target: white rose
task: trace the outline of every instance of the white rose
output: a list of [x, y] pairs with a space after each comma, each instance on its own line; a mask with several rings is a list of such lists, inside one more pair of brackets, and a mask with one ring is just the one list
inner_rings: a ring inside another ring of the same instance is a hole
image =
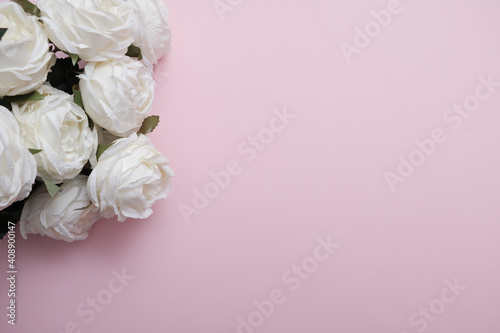
[[97, 208], [91, 204], [87, 192], [87, 176], [78, 175], [77, 177], [62, 185], [59, 193], [53, 199], [43, 186], [36, 190], [29, 198], [24, 206], [19, 225], [22, 237], [26, 239], [28, 234], [38, 234], [60, 240], [64, 240], [70, 242], [77, 240], [83, 240], [87, 238], [89, 229], [100, 217]]
[[74, 178], [82, 169], [89, 159], [97, 144], [97, 134], [90, 129], [87, 116], [83, 110], [73, 102], [73, 96], [47, 85], [44, 85], [37, 90], [44, 96], [44, 100], [30, 101], [20, 104], [13, 103], [13, 113], [20, 125], [21, 132], [28, 148], [43, 150], [35, 155], [39, 176], [55, 183], [59, 183], [64, 180]]
[[5, 96], [12, 96], [25, 94], [34, 91], [46, 80], [48, 72], [55, 62], [55, 57], [53, 53], [49, 51], [49, 46], [46, 33], [35, 16], [31, 16], [26, 14], [20, 5], [10, 1], [0, 3], [0, 28], [7, 28], [7, 31], [0, 41], [0, 97]]
[[126, 0], [132, 5], [132, 20], [134, 23], [134, 40], [133, 44], [141, 49], [144, 62], [151, 71], [154, 65], [157, 64], [160, 58], [170, 51], [171, 47], [171, 31], [168, 22], [168, 13], [166, 5], [163, 0]]
[[0, 211], [15, 202], [26, 198], [30, 192], [36, 176], [36, 163], [34, 158], [25, 146], [22, 138], [20, 134], [18, 123], [10, 111], [0, 105]]
[[171, 177], [175, 176], [168, 164], [168, 159], [154, 148], [148, 136], [133, 134], [128, 137], [116, 140], [113, 145], [102, 154], [96, 166], [90, 175], [88, 181], [88, 192], [91, 200], [99, 209], [102, 216], [109, 218], [117, 215], [119, 221], [123, 221], [127, 218], [143, 219], [149, 217], [153, 212], [151, 208], [156, 201], [166, 197], [171, 189]]
[[154, 95], [155, 83], [151, 73], [141, 62], [127, 57], [101, 62], [90, 62], [85, 67], [84, 74], [80, 75], [80, 88], [85, 109], [88, 115], [100, 126], [116, 136], [125, 137], [139, 130], [144, 120], [151, 111]]
[[41, 17], [50, 40], [60, 49], [66, 52], [79, 55], [81, 59], [88, 61], [101, 61], [119, 57], [125, 54], [133, 39], [132, 27], [130, 17], [131, 7], [122, 0], [39, 0], [37, 4], [41, 12]]

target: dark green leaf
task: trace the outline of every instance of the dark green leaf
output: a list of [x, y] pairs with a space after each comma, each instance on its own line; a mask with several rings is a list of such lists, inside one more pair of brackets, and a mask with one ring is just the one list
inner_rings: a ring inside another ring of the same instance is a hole
[[29, 152], [33, 155], [35, 155], [43, 151], [40, 149], [35, 149], [29, 148]]
[[35, 91], [32, 92], [24, 95], [12, 96], [5, 96], [4, 99], [10, 102], [13, 102], [18, 103], [30, 101], [42, 100], [45, 98], [39, 92]]
[[113, 144], [99, 144], [98, 146], [96, 156], [98, 160], [104, 152], [105, 151]]
[[159, 118], [159, 116], [155, 115], [151, 116], [149, 116], [144, 120], [142, 125], [138, 133], [143, 134], [147, 134], [152, 132], [158, 125], [160, 121]]
[[60, 188], [59, 186], [45, 179], [43, 179], [43, 181], [51, 197], [55, 197], [55, 195], [59, 192]]
[[137, 58], [138, 60], [142, 60], [143, 59], [141, 50], [139, 47], [132, 45], [130, 45], [126, 54], [126, 56]]
[[8, 29], [6, 28], [0, 28], [0, 41]]
[[74, 85], [73, 90], [74, 102], [83, 109], [83, 104], [81, 92], [76, 85], [75, 87]]
[[23, 8], [26, 13], [32, 14], [36, 16], [40, 16], [40, 11], [38, 7], [34, 4], [27, 0], [13, 0], [14, 2], [19, 4]]

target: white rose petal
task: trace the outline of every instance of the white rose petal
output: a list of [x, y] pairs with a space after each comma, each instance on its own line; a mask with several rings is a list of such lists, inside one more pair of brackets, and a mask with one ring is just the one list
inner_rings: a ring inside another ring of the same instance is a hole
[[39, 176], [55, 183], [59, 183], [65, 180], [74, 178], [82, 169], [89, 159], [97, 144], [97, 135], [90, 130], [87, 116], [83, 110], [73, 102], [73, 96], [45, 84], [37, 90], [44, 96], [44, 100], [27, 102], [20, 104], [13, 103], [13, 113], [20, 125], [21, 132], [27, 147], [43, 150], [35, 155]]
[[84, 72], [80, 77], [80, 87], [84, 106], [88, 115], [100, 126], [116, 136], [125, 137], [139, 130], [143, 121], [151, 111], [154, 94], [155, 84], [151, 72], [139, 61], [126, 57], [102, 62], [91, 62], [86, 65]]
[[125, 54], [133, 39], [132, 26], [130, 16], [131, 9], [129, 4], [122, 0], [40, 0], [36, 3], [41, 11], [41, 17], [50, 40], [61, 50], [74, 54], [79, 55], [81, 59], [88, 61], [101, 61], [119, 57]]
[[0, 97], [20, 95], [32, 92], [42, 85], [45, 80], [50, 69], [55, 62], [55, 55], [49, 51], [49, 46], [46, 33], [39, 22], [37, 17], [26, 14], [20, 5], [10, 1], [0, 3], [0, 27], [8, 29], [0, 41]]
[[26, 239], [28, 234], [38, 234], [60, 240], [64, 240], [70, 242], [77, 240], [83, 240], [87, 238], [89, 229], [100, 218], [97, 207], [91, 204], [87, 192], [87, 176], [78, 175], [76, 178], [67, 182], [62, 185], [59, 193], [53, 199], [43, 186], [34, 192], [27, 201], [24, 207], [19, 224], [21, 236]]
[[171, 50], [171, 31], [168, 22], [168, 13], [166, 5], [163, 0], [126, 0], [132, 5], [132, 20], [134, 23], [134, 40], [133, 44], [141, 49], [144, 63], [152, 71], [153, 65], [157, 64], [159, 59]]
[[0, 211], [15, 202], [26, 198], [30, 192], [36, 176], [36, 163], [34, 158], [25, 146], [22, 138], [20, 134], [18, 123], [10, 111], [0, 105]]
[[116, 140], [113, 145], [102, 154], [96, 166], [90, 175], [88, 181], [88, 192], [91, 200], [99, 209], [102, 216], [109, 218], [117, 215], [120, 222], [128, 218], [144, 219], [150, 216], [153, 212], [151, 208], [156, 201], [166, 197], [171, 189], [171, 178], [175, 175], [168, 164], [168, 159], [154, 148], [148, 136], [133, 134], [128, 137]]

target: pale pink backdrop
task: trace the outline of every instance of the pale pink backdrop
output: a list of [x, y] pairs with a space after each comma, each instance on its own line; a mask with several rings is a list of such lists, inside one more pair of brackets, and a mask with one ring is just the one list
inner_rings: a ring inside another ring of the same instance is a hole
[[[218, 1], [227, 10], [219, 16], [211, 0], [167, 0], [174, 37], [172, 52], [156, 68], [157, 87], [154, 111], [163, 121], [152, 136], [156, 146], [169, 157], [176, 175], [171, 196], [156, 205], [153, 217], [143, 221], [103, 220], [95, 225], [88, 240], [72, 244], [32, 235], [27, 241], [17, 235], [17, 326], [7, 325], [7, 279], [0, 281], [1, 332], [176, 333], [366, 333], [444, 333], [500, 333], [500, 112], [500, 87], [489, 87], [492, 91], [456, 130], [443, 118], [449, 108], [475, 94], [481, 76], [500, 83], [500, 3], [496, 0], [401, 0], [398, 8], [384, 0], [332, 0]], [[416, 170], [392, 191], [384, 176], [386, 172], [398, 173], [399, 157], [407, 159], [417, 147], [415, 140], [425, 140], [430, 153]], [[233, 172], [223, 190], [208, 184], [209, 203], [186, 221], [181, 212], [212, 179], [210, 175], [224, 170], [229, 162]], [[356, 26], [363, 29], [367, 23], [375, 37], [348, 62], [340, 47], [354, 43]], [[271, 141], [267, 128], [278, 110], [294, 116]], [[372, 13], [389, 7], [399, 14], [393, 14], [390, 22], [378, 32]], [[250, 160], [248, 137], [260, 133], [269, 143]], [[8, 248], [3, 240], [0, 247], [0, 267], [6, 277]], [[317, 239], [329, 239], [338, 246], [331, 254], [319, 248]], [[427, 140], [438, 127], [447, 139], [433, 147]], [[89, 297], [105, 303], [97, 312], [84, 305]], [[126, 272], [130, 279], [121, 284], [115, 280], [113, 270]], [[300, 273], [292, 266], [305, 264], [310, 273]], [[281, 303], [272, 306], [266, 300], [273, 298]], [[478, 88], [484, 98], [488, 88]], [[459, 284], [453, 291], [448, 284]]]

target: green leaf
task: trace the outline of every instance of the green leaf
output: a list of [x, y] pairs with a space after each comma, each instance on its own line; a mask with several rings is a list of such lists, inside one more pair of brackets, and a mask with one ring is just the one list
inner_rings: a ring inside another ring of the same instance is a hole
[[32, 92], [24, 95], [12, 96], [5, 96], [4, 99], [10, 102], [23, 103], [21, 102], [33, 101], [42, 100], [45, 98], [38, 91], [34, 91]]
[[73, 66], [74, 66], [78, 63], [79, 59], [79, 56], [75, 54], [69, 54], [69, 55], [71, 58]]
[[159, 116], [155, 115], [151, 115], [153, 116], [149, 116], [144, 120], [142, 125], [139, 131], [137, 132], [140, 134], [147, 134], [152, 132], [158, 125], [160, 121], [159, 118]]
[[59, 186], [45, 179], [43, 179], [43, 181], [51, 197], [55, 197], [55, 195], [59, 192], [60, 188]]
[[40, 16], [40, 11], [38, 7], [34, 4], [27, 0], [14, 0], [12, 1], [18, 4], [23, 8], [26, 13], [32, 14], [36, 16]]
[[38, 154], [39, 153], [43, 151], [40, 149], [34, 149], [30, 148], [28, 149], [31, 154], [34, 155]]
[[0, 28], [0, 41], [4, 35], [7, 31], [9, 29], [5, 28]]
[[97, 150], [97, 152], [96, 155], [98, 161], [99, 159], [104, 152], [105, 151], [113, 144], [99, 144]]
[[83, 109], [83, 104], [81, 92], [78, 88], [79, 87], [75, 86], [73, 88], [73, 92], [74, 102]]
[[130, 45], [126, 54], [126, 56], [137, 58], [138, 60], [142, 60], [143, 59], [141, 50], [139, 47], [132, 45]]

